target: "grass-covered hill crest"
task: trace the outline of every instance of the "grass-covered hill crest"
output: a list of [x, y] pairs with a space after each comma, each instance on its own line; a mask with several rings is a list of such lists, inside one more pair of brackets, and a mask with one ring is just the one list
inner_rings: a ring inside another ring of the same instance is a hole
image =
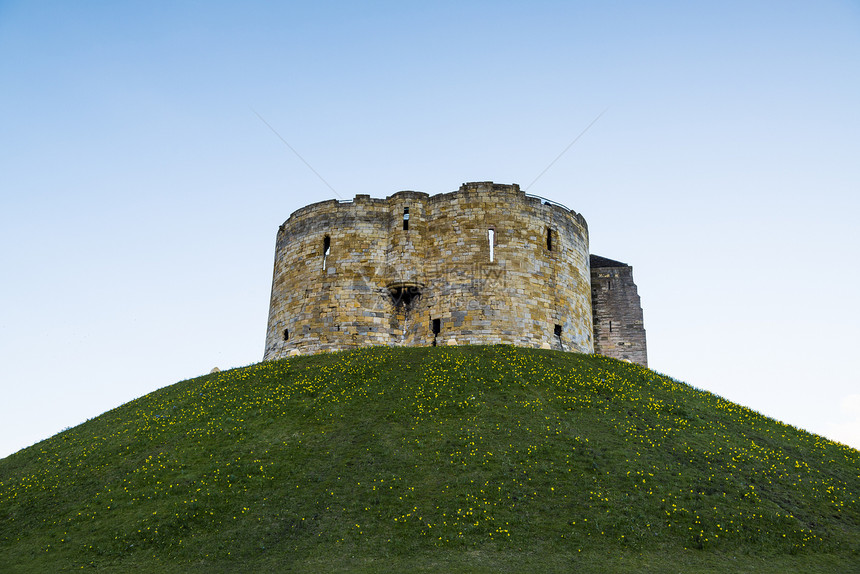
[[0, 572], [47, 572], [95, 568], [107, 572], [388, 572], [408, 569], [419, 572], [589, 572], [860, 571], [860, 452], [761, 416], [755, 412], [646, 369], [603, 357], [500, 346], [429, 348], [373, 348], [263, 363], [179, 382], [124, 405], [0, 461]]

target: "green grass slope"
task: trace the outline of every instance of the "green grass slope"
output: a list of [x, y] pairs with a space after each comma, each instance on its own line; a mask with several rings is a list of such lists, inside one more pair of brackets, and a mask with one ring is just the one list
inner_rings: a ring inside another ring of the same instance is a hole
[[263, 363], [177, 383], [136, 400], [0, 461], [0, 572], [51, 572], [88, 569], [109, 572], [523, 572], [860, 572], [860, 452], [772, 420], [750, 410], [635, 365], [595, 356], [495, 346], [448, 348], [376, 348]]

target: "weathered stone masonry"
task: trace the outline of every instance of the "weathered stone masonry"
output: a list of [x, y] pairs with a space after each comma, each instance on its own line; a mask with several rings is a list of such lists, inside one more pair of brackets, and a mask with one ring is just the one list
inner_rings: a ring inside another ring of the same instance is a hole
[[590, 260], [594, 334], [594, 348], [597, 353], [647, 366], [646, 336], [644, 327], [643, 314], [637, 289], [632, 276], [632, 267], [624, 263], [591, 254]]
[[[360, 194], [351, 201], [332, 200], [309, 205], [293, 213], [278, 231], [273, 282], [264, 361], [292, 355], [376, 345], [411, 345], [415, 346], [500, 343], [583, 352], [604, 352], [594, 340], [592, 290], [587, 224], [582, 216], [558, 204], [525, 194], [517, 186], [484, 182], [463, 184], [457, 192], [433, 195], [405, 190], [381, 200]], [[600, 316], [628, 311], [608, 304]], [[644, 362], [644, 333], [642, 329], [642, 358]]]

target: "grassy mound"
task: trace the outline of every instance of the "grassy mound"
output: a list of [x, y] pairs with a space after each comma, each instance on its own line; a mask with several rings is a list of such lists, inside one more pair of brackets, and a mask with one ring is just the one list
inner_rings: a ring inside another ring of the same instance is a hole
[[264, 363], [184, 381], [145, 396], [0, 461], [0, 572], [47, 572], [94, 568], [110, 572], [385, 572], [409, 569], [416, 572], [647, 572], [860, 571], [860, 453], [637, 366], [597, 356], [496, 346], [448, 348], [376, 348]]

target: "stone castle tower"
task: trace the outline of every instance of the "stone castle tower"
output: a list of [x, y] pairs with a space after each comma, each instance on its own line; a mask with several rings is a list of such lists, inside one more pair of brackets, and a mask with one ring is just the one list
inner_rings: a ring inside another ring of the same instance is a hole
[[647, 365], [642, 309], [629, 265], [588, 254], [588, 227], [583, 217], [561, 205], [522, 192], [518, 186], [483, 182], [463, 184], [458, 191], [433, 195], [404, 190], [382, 200], [359, 194], [351, 201], [328, 200], [296, 210], [278, 230], [264, 361], [293, 355], [377, 345], [403, 345], [416, 346], [501, 343], [588, 353], [595, 352]]

